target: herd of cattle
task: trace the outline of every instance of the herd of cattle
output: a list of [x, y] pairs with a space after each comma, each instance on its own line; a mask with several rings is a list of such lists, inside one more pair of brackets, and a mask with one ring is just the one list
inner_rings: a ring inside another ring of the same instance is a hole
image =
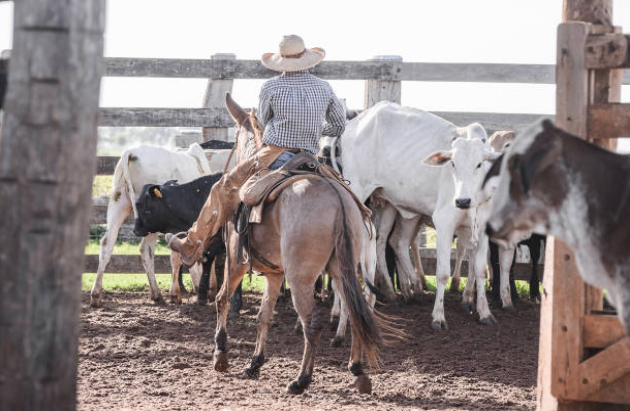
[[[432, 327], [437, 330], [448, 329], [444, 306], [444, 294], [450, 277], [453, 240], [457, 238], [455, 268], [452, 272], [451, 287], [458, 287], [462, 259], [468, 254], [470, 271], [462, 299], [463, 309], [477, 312], [482, 324], [495, 323], [485, 292], [488, 261], [492, 259], [492, 293], [504, 310], [513, 310], [510, 275], [517, 243], [524, 241], [529, 245], [533, 268], [530, 297], [539, 299], [539, 286], [536, 268], [545, 234], [557, 235], [575, 248], [577, 262], [586, 282], [606, 290], [624, 325], [630, 326], [630, 231], [628, 226], [630, 161], [628, 157], [611, 153], [564, 133], [547, 120], [538, 122], [522, 133], [496, 132], [490, 138], [480, 123], [459, 127], [431, 113], [382, 101], [349, 121], [340, 139], [323, 138], [320, 158], [341, 173], [359, 200], [371, 206], [377, 234], [373, 240], [375, 256], [369, 260], [376, 273], [376, 284], [386, 299], [392, 302], [397, 296], [387, 263], [389, 246], [394, 253], [399, 290], [406, 301], [420, 298], [426, 285], [418, 247], [418, 234], [422, 226], [434, 227], [437, 235], [436, 295], [432, 316]], [[148, 275], [152, 300], [162, 300], [154, 275], [153, 255], [158, 234], [186, 231], [195, 220], [213, 184], [221, 177], [227, 158], [208, 158], [200, 145], [194, 144], [186, 151], [176, 152], [157, 147], [143, 146], [125, 151], [115, 169], [113, 191], [107, 208], [107, 230], [101, 242], [97, 276], [91, 292], [91, 306], [102, 305], [102, 278], [114, 247], [119, 229], [128, 215], [133, 212], [135, 219], [134, 233], [142, 237], [141, 258]], [[205, 263], [188, 268], [201, 300], [205, 303], [213, 258], [224, 248], [219, 236], [211, 243]], [[170, 292], [171, 301], [182, 303], [179, 280], [181, 263], [178, 253], [171, 253], [173, 276]], [[337, 304], [336, 310], [344, 320], [344, 309]], [[218, 257], [213, 270], [220, 274]], [[213, 275], [212, 287], [216, 293], [216, 279]], [[342, 339], [345, 328], [336, 335]]]

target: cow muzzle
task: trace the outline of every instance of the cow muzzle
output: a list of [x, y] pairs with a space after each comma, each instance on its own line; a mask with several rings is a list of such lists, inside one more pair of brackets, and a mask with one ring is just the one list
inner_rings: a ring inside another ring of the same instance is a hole
[[470, 208], [471, 204], [471, 199], [469, 198], [459, 198], [455, 199], [455, 206], [458, 208], [462, 209], [466, 209]]

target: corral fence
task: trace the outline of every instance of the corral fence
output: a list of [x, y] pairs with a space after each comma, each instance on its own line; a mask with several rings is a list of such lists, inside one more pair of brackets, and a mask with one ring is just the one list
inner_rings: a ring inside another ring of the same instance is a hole
[[[266, 79], [278, 74], [267, 69], [257, 60], [239, 60], [232, 54], [217, 54], [207, 59], [105, 58], [107, 77], [195, 78], [209, 79], [202, 108], [101, 108], [99, 127], [197, 127], [202, 129], [202, 133], [186, 137], [188, 142], [214, 139], [227, 140], [227, 131], [234, 123], [222, 104], [226, 91], [231, 91], [234, 79]], [[364, 110], [382, 99], [401, 103], [402, 81], [439, 82], [555, 84], [555, 65], [460, 63], [439, 63], [405, 62], [398, 56], [380, 56], [366, 61], [324, 61], [310, 71], [314, 74], [326, 80], [365, 80]], [[459, 126], [478, 121], [489, 130], [521, 130], [543, 114], [534, 113], [530, 114], [474, 112], [433, 112]], [[139, 255], [114, 255], [106, 271], [112, 273], [126, 273], [143, 272]], [[91, 221], [92, 225], [105, 224], [107, 203], [102, 199], [95, 199]], [[118, 157], [99, 157], [96, 175], [109, 175], [113, 174]], [[425, 271], [431, 274], [435, 273], [435, 249], [423, 248], [421, 252]], [[169, 257], [157, 255], [155, 263], [156, 272], [170, 273]], [[87, 255], [85, 272], [95, 272], [98, 264], [98, 255]], [[528, 264], [517, 264], [516, 277], [526, 279], [529, 275]], [[625, 70], [623, 84], [630, 84], [630, 70]], [[133, 224], [131, 215], [124, 224]], [[466, 261], [462, 272], [467, 272]]]

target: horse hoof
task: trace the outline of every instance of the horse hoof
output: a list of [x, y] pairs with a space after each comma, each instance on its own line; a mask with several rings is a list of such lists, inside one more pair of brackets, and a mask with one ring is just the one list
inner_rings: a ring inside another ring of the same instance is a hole
[[440, 331], [445, 330], [443, 331], [448, 331], [448, 326], [446, 322], [447, 321], [436, 320], [432, 322], [431, 327], [436, 331]]
[[472, 313], [474, 310], [473, 304], [471, 303], [465, 302], [461, 304], [461, 308], [464, 312], [468, 313]]
[[517, 311], [517, 309], [512, 305], [508, 306], [503, 306], [503, 310], [510, 313], [516, 313]]
[[344, 341], [344, 338], [336, 336], [331, 340], [330, 346], [334, 348], [336, 348], [341, 347]]
[[260, 374], [260, 372], [259, 368], [257, 368], [247, 367], [244, 372], [244, 376], [249, 379], [258, 379]]
[[489, 317], [483, 318], [480, 319], [480, 323], [484, 325], [490, 325], [497, 324], [497, 322], [495, 318], [491, 315]]
[[287, 393], [291, 394], [296, 395], [302, 394], [305, 390], [305, 386], [304, 388], [298, 381], [294, 381], [288, 385], [286, 389]]
[[226, 372], [229, 366], [228, 359], [228, 354], [224, 352], [215, 352], [214, 355], [214, 369], [218, 372]]
[[371, 394], [372, 392], [372, 385], [371, 381], [368, 376], [364, 374], [357, 377], [354, 383], [354, 386], [360, 394]]

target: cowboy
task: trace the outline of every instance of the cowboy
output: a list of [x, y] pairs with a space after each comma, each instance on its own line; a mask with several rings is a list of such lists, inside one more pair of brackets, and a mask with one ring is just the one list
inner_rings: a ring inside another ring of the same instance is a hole
[[236, 210], [240, 201], [239, 190], [250, 177], [262, 170], [278, 168], [298, 152], [305, 151], [318, 154], [320, 135], [340, 137], [345, 128], [345, 108], [334, 93], [329, 83], [310, 74], [308, 70], [323, 60], [325, 53], [321, 48], [305, 48], [302, 38], [296, 35], [283, 36], [279, 46], [279, 53], [267, 53], [262, 56], [262, 64], [269, 69], [283, 73], [270, 79], [263, 84], [259, 100], [259, 119], [265, 128], [263, 136], [264, 146], [252, 157], [241, 162], [214, 185], [203, 207], [197, 220], [189, 230], [185, 239], [173, 237], [169, 243], [170, 248], [180, 253], [184, 264], [189, 265], [201, 259], [205, 245], [218, 231]]

